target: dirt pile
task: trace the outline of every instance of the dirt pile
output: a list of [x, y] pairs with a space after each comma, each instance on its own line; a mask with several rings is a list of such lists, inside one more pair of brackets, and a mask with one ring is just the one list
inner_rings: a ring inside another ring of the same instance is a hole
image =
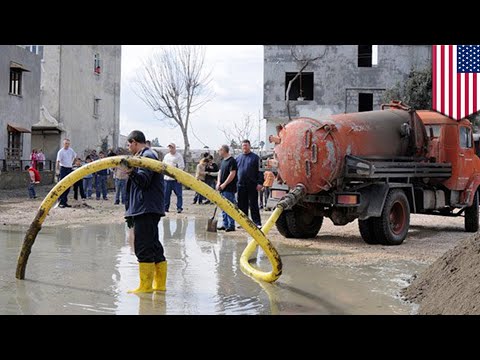
[[403, 294], [407, 300], [411, 301], [420, 305], [419, 314], [431, 315], [438, 314], [480, 314], [480, 234], [478, 233], [462, 241], [454, 248], [445, 253], [442, 257], [437, 260], [414, 280], [408, 288], [404, 289]]

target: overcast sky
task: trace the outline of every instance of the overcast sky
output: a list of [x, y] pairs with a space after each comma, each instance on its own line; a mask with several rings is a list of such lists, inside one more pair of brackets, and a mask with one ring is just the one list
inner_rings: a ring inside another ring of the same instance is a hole
[[[228, 126], [234, 121], [240, 121], [247, 114], [251, 114], [253, 119], [258, 120], [259, 116], [263, 117], [263, 46], [235, 45], [207, 45], [206, 50], [206, 58], [205, 65], [206, 69], [212, 69], [212, 81], [211, 86], [215, 97], [201, 109], [193, 114], [192, 123], [195, 134], [202, 142], [198, 141], [189, 130], [189, 138], [192, 149], [203, 148], [205, 144], [212, 148], [217, 148], [227, 141], [220, 129], [223, 125]], [[178, 147], [183, 147], [183, 138], [179, 128], [172, 128], [157, 119], [150, 109], [132, 90], [132, 81], [141, 62], [146, 57], [154, 50], [163, 47], [156, 45], [122, 45], [122, 77], [120, 123], [121, 134], [126, 135], [134, 129], [142, 130], [148, 139], [158, 138], [162, 146], [166, 146], [170, 142], [176, 143]], [[257, 120], [253, 137], [258, 140], [258, 123]], [[264, 136], [265, 124], [262, 120], [262, 140]]]

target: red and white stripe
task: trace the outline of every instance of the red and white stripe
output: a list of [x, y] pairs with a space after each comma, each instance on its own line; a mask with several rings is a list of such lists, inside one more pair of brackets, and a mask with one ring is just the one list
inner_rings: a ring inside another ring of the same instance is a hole
[[456, 120], [459, 120], [480, 110], [480, 91], [479, 89], [480, 83], [477, 79], [477, 73], [457, 73], [457, 45], [433, 45], [432, 50], [432, 108], [437, 111]]

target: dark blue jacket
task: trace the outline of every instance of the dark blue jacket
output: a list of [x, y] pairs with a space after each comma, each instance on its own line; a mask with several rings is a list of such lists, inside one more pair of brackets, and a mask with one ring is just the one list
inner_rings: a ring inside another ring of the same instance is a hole
[[247, 154], [240, 154], [236, 159], [238, 167], [237, 176], [238, 174], [238, 186], [254, 186], [263, 184], [263, 178], [261, 173], [259, 169], [260, 164], [260, 160], [259, 156], [251, 152]]
[[95, 175], [102, 176], [107, 176], [109, 174], [108, 169], [105, 169], [101, 170], [95, 173]]
[[[137, 216], [142, 214], [151, 213], [165, 215], [164, 192], [164, 183], [163, 174], [143, 168], [135, 168], [130, 175], [127, 181], [126, 189], [127, 193], [127, 201], [125, 205], [126, 211], [125, 216]], [[153, 159], [158, 160], [157, 156], [152, 151], [146, 148], [139, 155]]]

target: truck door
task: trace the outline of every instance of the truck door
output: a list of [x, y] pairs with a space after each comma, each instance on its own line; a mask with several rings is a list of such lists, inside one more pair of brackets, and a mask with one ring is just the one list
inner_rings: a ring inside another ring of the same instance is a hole
[[456, 188], [460, 190], [466, 189], [466, 186], [474, 171], [473, 160], [475, 153], [473, 145], [473, 136], [471, 128], [467, 126], [461, 126], [461, 124], [458, 128], [459, 132], [459, 138], [458, 161], [458, 170], [457, 184]]

